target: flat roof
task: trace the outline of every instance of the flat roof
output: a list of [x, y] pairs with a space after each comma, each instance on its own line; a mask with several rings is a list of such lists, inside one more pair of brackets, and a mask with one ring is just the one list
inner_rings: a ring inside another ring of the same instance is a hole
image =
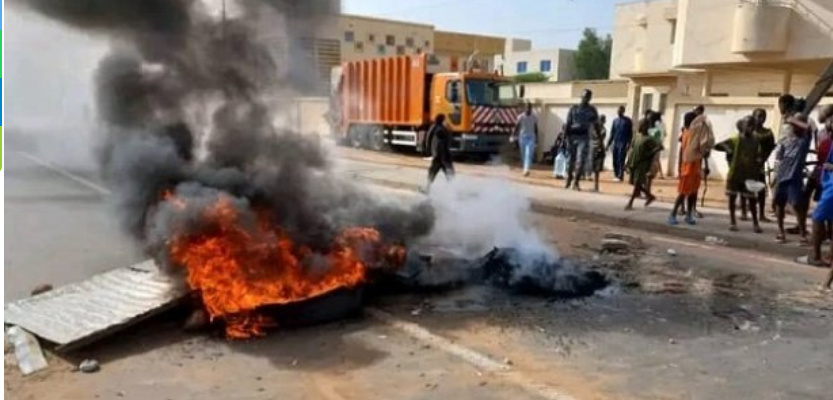
[[[510, 38], [499, 36], [495, 36], [480, 34], [476, 34], [461, 32], [452, 31], [438, 30], [435, 29], [435, 34], [461, 35], [481, 38], [488, 39], [503, 40], [507, 40]], [[527, 40], [526, 38], [521, 40]], [[514, 39], [519, 39], [517, 38], [511, 38]]]
[[366, 16], [362, 15], [348, 14], [340, 14], [340, 17], [364, 20], [376, 22], [391, 23], [418, 27], [434, 29], [434, 25], [405, 21]]
[[665, 2], [677, 4], [677, 0], [632, 0], [630, 1], [626, 1], [620, 2], [615, 4], [614, 7], [627, 6], [639, 4]]

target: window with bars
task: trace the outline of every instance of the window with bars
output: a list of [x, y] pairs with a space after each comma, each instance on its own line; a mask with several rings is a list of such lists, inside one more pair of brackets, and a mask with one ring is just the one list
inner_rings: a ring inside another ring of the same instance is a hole
[[364, 50], [364, 43], [360, 41], [354, 43], [354, 48], [356, 52], [363, 52]]
[[411, 37], [407, 37], [405, 41], [405, 45], [410, 48], [412, 48], [415, 46], [415, 42], [413, 38]]
[[381, 55], [385, 55], [386, 53], [386, 46], [382, 44], [381, 44], [377, 46], [377, 54]]
[[402, 55], [406, 54], [405, 46], [401, 45], [400, 45], [396, 47], [396, 51], [397, 55]]
[[385, 40], [386, 44], [390, 46], [394, 46], [396, 43], [395, 36], [393, 35], [386, 35], [386, 39]]
[[355, 33], [352, 31], [345, 31], [344, 38], [345, 42], [353, 42], [355, 38]]

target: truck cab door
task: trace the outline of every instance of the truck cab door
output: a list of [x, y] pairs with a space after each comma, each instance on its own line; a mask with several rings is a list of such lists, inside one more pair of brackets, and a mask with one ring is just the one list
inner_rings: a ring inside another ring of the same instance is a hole
[[462, 110], [463, 98], [463, 85], [461, 80], [453, 77], [437, 77], [433, 85], [431, 109], [431, 120], [438, 114], [442, 113], [447, 116], [447, 124], [453, 132], [462, 130], [463, 116]]

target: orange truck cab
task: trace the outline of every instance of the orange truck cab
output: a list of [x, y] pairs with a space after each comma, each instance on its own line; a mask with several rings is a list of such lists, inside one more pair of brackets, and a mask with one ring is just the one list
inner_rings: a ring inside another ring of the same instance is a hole
[[452, 148], [453, 152], [487, 154], [496, 153], [506, 143], [513, 132], [521, 104], [511, 79], [492, 73], [474, 70], [459, 72], [439, 72], [435, 59], [427, 55], [417, 55], [347, 62], [342, 65], [334, 98], [331, 104], [335, 135], [344, 144], [382, 151], [391, 146], [415, 148], [420, 151], [430, 152], [432, 141], [427, 132], [434, 117], [441, 113], [446, 115], [446, 124], [453, 135]]

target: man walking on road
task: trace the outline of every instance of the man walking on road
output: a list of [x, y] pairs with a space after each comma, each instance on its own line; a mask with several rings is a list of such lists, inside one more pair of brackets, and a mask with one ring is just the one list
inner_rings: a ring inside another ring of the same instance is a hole
[[451, 156], [450, 145], [451, 138], [450, 133], [444, 124], [446, 118], [444, 114], [438, 114], [429, 132], [429, 137], [433, 137], [432, 160], [428, 173], [429, 187], [434, 181], [439, 171], [442, 170], [448, 181], [454, 176], [454, 169]]
[[615, 178], [621, 183], [624, 179], [625, 165], [627, 154], [633, 140], [633, 124], [631, 119], [624, 114], [626, 110], [624, 106], [620, 106], [617, 111], [618, 117], [613, 121], [611, 129], [611, 134], [607, 144], [607, 150], [610, 150], [612, 144], [613, 151], [613, 165]]
[[519, 146], [521, 154], [521, 158], [523, 165], [523, 172], [524, 176], [528, 176], [531, 165], [535, 152], [535, 147], [537, 142], [538, 130], [537, 118], [533, 113], [531, 103], [527, 103], [526, 111], [518, 116], [515, 133], [519, 141]]
[[591, 132], [595, 129], [599, 129], [599, 116], [595, 107], [589, 104], [592, 98], [592, 91], [585, 89], [580, 104], [572, 106], [568, 113], [566, 124], [567, 142], [569, 158], [568, 165], [568, 176], [565, 188], [572, 188], [577, 191], [580, 190], [579, 181], [582, 176], [583, 169], [587, 162], [589, 144]]
[[625, 208], [626, 211], [632, 210], [635, 199], [643, 192], [646, 199], [645, 205], [646, 207], [655, 201], [656, 197], [650, 192], [650, 176], [654, 158], [656, 154], [662, 150], [662, 146], [649, 134], [649, 126], [659, 117], [652, 112], [649, 117], [640, 121], [638, 132], [633, 144], [633, 149], [630, 156], [629, 165], [630, 177], [634, 188], [631, 196]]

